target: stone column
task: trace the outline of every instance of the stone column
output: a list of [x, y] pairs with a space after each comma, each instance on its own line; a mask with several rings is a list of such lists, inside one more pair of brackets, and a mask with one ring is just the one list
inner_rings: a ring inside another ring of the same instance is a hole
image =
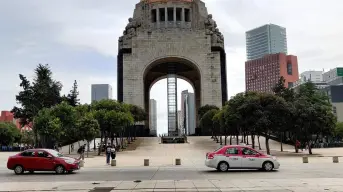
[[173, 23], [174, 27], [176, 27], [176, 8], [174, 5], [173, 11], [174, 15], [173, 13], [173, 21], [174, 25]]
[[156, 17], [157, 28], [160, 28], [160, 20], [159, 7], [156, 9], [156, 16], [157, 18]]
[[165, 16], [165, 28], [168, 28], [168, 16], [167, 7], [164, 8]]
[[181, 15], [181, 27], [184, 28], [185, 24], [185, 10], [186, 9], [182, 8]]

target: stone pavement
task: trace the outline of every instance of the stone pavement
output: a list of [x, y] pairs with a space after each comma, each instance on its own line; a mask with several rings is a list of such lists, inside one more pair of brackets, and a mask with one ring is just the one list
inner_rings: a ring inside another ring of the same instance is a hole
[[134, 192], [151, 191], [225, 191], [246, 191], [250, 192], [263, 191], [284, 192], [288, 191], [305, 192], [338, 191], [343, 191], [343, 178], [310, 178], [308, 179], [258, 179], [236, 180], [163, 180], [165, 181], [157, 180], [135, 181], [105, 181], [83, 182], [52, 182], [54, 183], [40, 182], [31, 183], [21, 182], [19, 186], [18, 183], [1, 183], [0, 187], [0, 191], [73, 191], [84, 192], [89, 191], [100, 192], [111, 192], [109, 191], [117, 192], [121, 191], [126, 192], [130, 191]]

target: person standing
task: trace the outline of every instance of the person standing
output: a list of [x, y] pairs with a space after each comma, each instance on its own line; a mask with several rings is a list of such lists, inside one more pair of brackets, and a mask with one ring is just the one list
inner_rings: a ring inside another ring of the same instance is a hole
[[106, 164], [109, 165], [110, 165], [111, 152], [111, 148], [112, 148], [110, 143], [109, 142], [105, 149], [106, 153]]
[[116, 157], [116, 149], [114, 144], [111, 149], [111, 157], [113, 161]]

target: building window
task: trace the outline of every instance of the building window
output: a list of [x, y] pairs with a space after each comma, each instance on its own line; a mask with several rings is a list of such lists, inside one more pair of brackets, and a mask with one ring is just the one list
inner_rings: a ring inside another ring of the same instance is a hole
[[159, 11], [159, 18], [160, 16], [159, 20], [161, 21], [165, 21], [165, 8], [160, 8]]
[[174, 8], [167, 8], [168, 21], [173, 21], [174, 19]]
[[287, 63], [287, 73], [288, 75], [292, 75], [292, 64], [291, 63]]
[[176, 8], [176, 21], [181, 21], [181, 18], [182, 8]]
[[190, 18], [190, 9], [186, 9], [184, 10], [185, 12], [185, 22], [190, 22], [191, 21]]
[[288, 82], [288, 88], [292, 88], [293, 86], [293, 82]]
[[336, 116], [337, 113], [337, 109], [336, 106], [333, 106], [333, 112]]
[[157, 22], [157, 11], [158, 10], [154, 9], [151, 11], [151, 15], [152, 21], [153, 23]]

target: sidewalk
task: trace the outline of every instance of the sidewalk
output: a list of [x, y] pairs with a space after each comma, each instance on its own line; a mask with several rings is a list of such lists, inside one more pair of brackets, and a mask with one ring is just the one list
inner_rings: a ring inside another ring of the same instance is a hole
[[21, 182], [19, 186], [18, 183], [1, 183], [0, 191], [72, 191], [85, 192], [90, 190], [107, 192], [111, 191], [115, 192], [124, 191], [132, 191], [136, 192], [141, 191], [275, 191], [273, 192], [282, 191], [299, 191], [304, 192], [334, 191], [343, 190], [343, 178], [336, 179], [330, 178], [313, 178], [309, 179], [303, 179], [299, 180], [291, 179], [261, 179], [239, 180], [181, 180], [176, 181], [172, 180], [162, 181], [158, 180], [136, 181], [129, 181], [107, 182], [102, 181], [96, 182], [56, 182], [52, 183], [44, 182]]

